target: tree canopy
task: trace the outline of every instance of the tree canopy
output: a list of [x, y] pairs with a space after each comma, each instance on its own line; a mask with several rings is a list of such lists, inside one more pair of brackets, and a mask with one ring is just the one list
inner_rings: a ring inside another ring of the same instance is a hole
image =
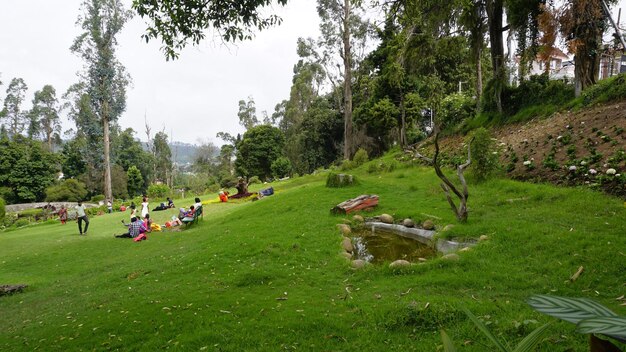
[[[163, 45], [162, 49], [167, 59], [176, 59], [179, 55], [179, 51], [189, 43], [197, 44], [205, 38], [207, 29], [214, 29], [223, 40], [230, 42], [252, 39], [254, 30], [261, 30], [280, 23], [282, 19], [276, 15], [264, 15], [261, 10], [271, 4], [273, 0], [186, 0], [182, 2], [178, 0], [134, 0], [132, 6], [140, 16], [146, 18], [151, 22], [143, 37], [147, 41], [154, 39], [161, 39]], [[286, 4], [288, 0], [275, 0], [278, 4], [282, 5]]]

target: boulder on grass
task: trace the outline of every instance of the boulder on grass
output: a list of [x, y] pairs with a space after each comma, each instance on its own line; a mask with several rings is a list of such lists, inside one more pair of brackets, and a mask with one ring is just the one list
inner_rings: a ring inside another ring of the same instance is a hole
[[453, 261], [459, 261], [460, 259], [459, 255], [455, 253], [452, 253], [442, 256], [443, 261], [444, 260]]
[[411, 263], [405, 260], [396, 260], [389, 265], [390, 268], [401, 268], [408, 267], [412, 264]]
[[354, 215], [353, 218], [354, 221], [357, 222], [361, 223], [365, 221], [363, 217], [364, 216], [358, 215]]
[[435, 227], [434, 222], [431, 220], [426, 220], [422, 225], [423, 229], [428, 230], [433, 230]]
[[357, 260], [353, 260], [351, 263], [352, 267], [356, 269], [358, 269], [363, 268], [366, 264], [367, 263], [363, 260], [359, 260], [361, 259]]
[[352, 233], [351, 227], [349, 225], [345, 224], [337, 224], [337, 226], [339, 229], [342, 235], [348, 235]]
[[354, 250], [354, 246], [353, 248], [352, 242], [350, 238], [344, 237], [342, 241], [342, 248], [347, 252], [353, 252]]
[[393, 224], [394, 220], [393, 216], [392, 216], [388, 214], [382, 214], [379, 216], [379, 220], [384, 223], [389, 224]]
[[341, 257], [342, 256], [347, 259], [349, 260], [352, 259], [352, 254], [344, 251], [344, 252], [341, 253]]
[[403, 226], [411, 228], [415, 227], [415, 221], [409, 218], [403, 220]]

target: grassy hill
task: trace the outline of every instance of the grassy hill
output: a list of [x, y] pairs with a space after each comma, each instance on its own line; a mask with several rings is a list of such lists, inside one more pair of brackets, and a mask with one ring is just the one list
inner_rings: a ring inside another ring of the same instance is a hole
[[[141, 244], [112, 237], [123, 230], [119, 220], [129, 215], [120, 213], [92, 218], [88, 236], [78, 237], [75, 225], [46, 224], [0, 234], [0, 284], [28, 283], [26, 292], [0, 298], [0, 350], [12, 351], [55, 350], [145, 350], [270, 351], [285, 350], [330, 351], [434, 351], [442, 348], [438, 329], [444, 328], [464, 351], [491, 351], [491, 346], [460, 309], [466, 306], [512, 345], [550, 318], [535, 312], [524, 303], [529, 296], [536, 293], [592, 298], [624, 316], [623, 300], [626, 272], [626, 208], [621, 200], [584, 189], [571, 189], [501, 180], [470, 185], [470, 215], [468, 224], [457, 225], [432, 170], [402, 166], [389, 173], [366, 174], [367, 164], [355, 172], [361, 181], [359, 186], [341, 189], [326, 189], [324, 175], [303, 177], [275, 184], [276, 194], [259, 201], [206, 205], [204, 219], [190, 229], [152, 234]], [[361, 194], [379, 194], [381, 203], [376, 213], [392, 213], [396, 218], [433, 219], [439, 229], [448, 224], [456, 224], [446, 236], [467, 238], [490, 237], [468, 252], [461, 253], [459, 262], [436, 259], [402, 270], [392, 270], [386, 265], [371, 265], [357, 271], [339, 254], [341, 237], [335, 225], [344, 218], [330, 215], [330, 207]], [[587, 351], [587, 337], [576, 333], [572, 324], [558, 322], [551, 326], [538, 351]], [[586, 269], [576, 282], [567, 280], [581, 265]], [[154, 213], [153, 217], [163, 223], [170, 213]]]

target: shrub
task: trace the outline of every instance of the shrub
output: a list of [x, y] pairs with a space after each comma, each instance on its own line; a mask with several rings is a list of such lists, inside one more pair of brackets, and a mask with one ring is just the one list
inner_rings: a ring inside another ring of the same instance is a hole
[[3, 198], [0, 197], [0, 221], [3, 220], [6, 214], [5, 206], [5, 202]]
[[262, 183], [259, 177], [257, 176], [253, 176], [249, 178], [248, 183], [251, 184], [260, 184]]
[[30, 222], [28, 219], [22, 218], [23, 219], [18, 219], [13, 225], [18, 228], [22, 227], [27, 226], [31, 223]]
[[101, 195], [94, 195], [91, 199], [92, 202], [96, 203], [102, 201], [106, 200], [105, 199], [105, 196], [100, 194]]
[[291, 172], [292, 167], [291, 163], [288, 158], [284, 157], [279, 157], [273, 162], [272, 163], [270, 168], [272, 173], [275, 178], [282, 178], [288, 176]]
[[344, 159], [339, 168], [342, 171], [347, 171], [352, 169], [356, 167], [355, 163], [353, 161], [346, 159], [345, 161]]
[[494, 154], [494, 143], [488, 131], [484, 128], [478, 128], [473, 134], [473, 142], [471, 143], [472, 165], [472, 171], [478, 181], [484, 181], [494, 172], [497, 166], [497, 154]]
[[476, 111], [476, 100], [464, 94], [456, 93], [447, 96], [442, 100], [442, 104], [439, 113], [439, 118], [443, 129], [448, 127], [457, 125], [463, 121], [473, 116]]
[[367, 151], [361, 148], [355, 153], [355, 154], [352, 160], [353, 161], [354, 167], [358, 167], [369, 161], [369, 157]]
[[238, 178], [234, 176], [230, 175], [225, 176], [221, 178], [220, 182], [220, 186], [224, 188], [232, 188], [236, 186], [238, 182]]
[[170, 188], [167, 185], [163, 184], [153, 184], [148, 187], [148, 196], [152, 198], [163, 198], [169, 196], [171, 192]]
[[343, 174], [329, 173], [328, 177], [327, 175], [326, 187], [334, 188], [338, 188], [345, 187], [358, 184], [357, 179], [353, 175]]
[[56, 185], [46, 188], [46, 201], [62, 201], [75, 202], [79, 201], [84, 200], [88, 193], [84, 184], [78, 180], [72, 179], [67, 179]]

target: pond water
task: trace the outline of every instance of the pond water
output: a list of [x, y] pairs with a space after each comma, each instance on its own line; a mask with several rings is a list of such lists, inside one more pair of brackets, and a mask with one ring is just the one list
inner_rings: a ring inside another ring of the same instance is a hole
[[436, 256], [436, 251], [431, 247], [414, 239], [403, 237], [392, 232], [379, 229], [374, 230], [370, 228], [354, 231], [353, 243], [355, 248], [355, 259], [361, 259], [371, 263], [376, 263], [391, 262], [402, 259], [411, 262], [418, 262], [420, 258], [432, 258]]

